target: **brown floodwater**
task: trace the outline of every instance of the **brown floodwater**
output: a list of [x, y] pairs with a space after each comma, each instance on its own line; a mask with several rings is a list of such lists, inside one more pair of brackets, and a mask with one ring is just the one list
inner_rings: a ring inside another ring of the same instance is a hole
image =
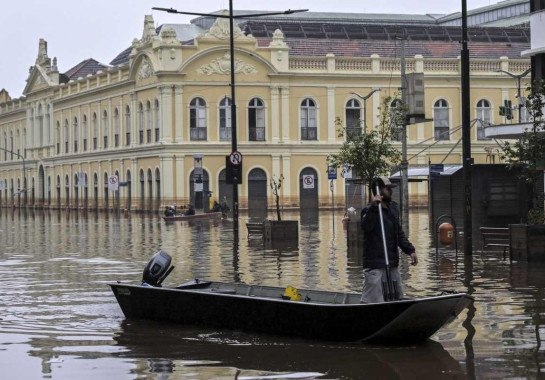
[[475, 254], [471, 259], [444, 247], [436, 254], [426, 210], [411, 211], [410, 238], [417, 248], [420, 264], [411, 268], [405, 259], [400, 266], [409, 296], [435, 295], [446, 289], [472, 293], [476, 301], [453, 322], [442, 329], [426, 345], [404, 347], [333, 343], [125, 319], [106, 283], [116, 281], [140, 281], [144, 266], [153, 253], [162, 248], [171, 254], [175, 268], [164, 284], [172, 285], [194, 278], [341, 291], [361, 291], [362, 277], [361, 247], [347, 243], [340, 212], [325, 211], [317, 215], [285, 214], [286, 219], [300, 219], [299, 244], [280, 247], [264, 247], [260, 240], [247, 237], [244, 223], [249, 217], [242, 213], [238, 243], [233, 238], [233, 224], [228, 221], [178, 222], [166, 225], [159, 216], [96, 214], [0, 209], [0, 378], [11, 379], [235, 379], [290, 375], [295, 378], [340, 379], [490, 379], [503, 378], [532, 379], [544, 376], [545, 357], [541, 342], [545, 312], [545, 265], [503, 262], [500, 253]]

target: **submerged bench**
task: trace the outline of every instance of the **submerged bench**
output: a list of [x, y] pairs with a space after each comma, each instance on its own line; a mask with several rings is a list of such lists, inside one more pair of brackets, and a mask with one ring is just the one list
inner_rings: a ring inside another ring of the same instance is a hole
[[264, 224], [262, 223], [246, 223], [247, 230], [248, 234], [248, 236], [253, 235], [258, 235], [256, 234], [263, 235], [264, 233]]
[[[481, 253], [485, 249], [498, 248], [503, 250], [503, 260], [505, 260], [507, 251], [510, 247], [510, 243], [509, 228], [487, 227], [480, 227], [480, 229], [482, 240], [482, 248]], [[511, 261], [511, 254], [510, 259]]]

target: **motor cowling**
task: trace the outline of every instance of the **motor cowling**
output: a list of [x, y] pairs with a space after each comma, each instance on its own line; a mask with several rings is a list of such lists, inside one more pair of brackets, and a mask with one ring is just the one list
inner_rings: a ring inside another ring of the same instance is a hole
[[171, 264], [172, 259], [170, 255], [164, 251], [160, 250], [154, 254], [144, 269], [142, 281], [143, 285], [145, 284], [156, 287], [160, 287], [165, 278], [167, 277], [174, 268]]
[[444, 222], [446, 223], [442, 223], [439, 227], [439, 239], [440, 243], [446, 245], [450, 245], [454, 242], [455, 236], [455, 230], [452, 224], [450, 223]]

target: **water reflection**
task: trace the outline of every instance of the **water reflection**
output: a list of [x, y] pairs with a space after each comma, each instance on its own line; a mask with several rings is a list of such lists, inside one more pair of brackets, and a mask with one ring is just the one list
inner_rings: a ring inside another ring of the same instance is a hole
[[133, 358], [148, 357], [157, 357], [183, 361], [194, 361], [195, 365], [206, 366], [212, 361], [219, 367], [231, 367], [275, 373], [296, 372], [318, 372], [326, 374], [326, 378], [346, 378], [355, 379], [370, 378], [393, 379], [413, 379], [417, 378], [430, 379], [464, 379], [465, 374], [460, 364], [439, 343], [431, 341], [424, 346], [410, 347], [376, 347], [353, 344], [338, 344], [246, 334], [241, 332], [219, 332], [211, 330], [176, 326], [151, 322], [130, 322], [124, 321], [114, 338], [119, 345], [127, 349], [120, 355]]
[[6, 378], [35, 378], [43, 376], [73, 378], [84, 374], [107, 378], [144, 377], [151, 372], [193, 374], [193, 378], [233, 378], [237, 369], [260, 371], [312, 371], [328, 373], [327, 378], [398, 377], [420, 371], [442, 368], [446, 374], [471, 378], [539, 378], [544, 362], [541, 335], [545, 310], [545, 265], [502, 262], [500, 253], [475, 254], [472, 258], [456, 254], [453, 249], [441, 248], [437, 255], [430, 235], [427, 212], [411, 211], [411, 240], [416, 247], [421, 263], [415, 268], [402, 259], [401, 270], [408, 294], [415, 296], [434, 295], [444, 290], [469, 291], [476, 299], [475, 305], [434, 336], [435, 344], [421, 348], [378, 348], [347, 345], [333, 345], [249, 335], [233, 332], [202, 331], [144, 323], [127, 323], [106, 283], [110, 281], [138, 281], [151, 254], [160, 249], [171, 253], [176, 268], [164, 285], [178, 284], [194, 277], [220, 281], [238, 281], [268, 285], [360, 292], [362, 284], [361, 242], [349, 238], [340, 221], [343, 213], [285, 213], [285, 219], [300, 220], [297, 245], [268, 245], [247, 236], [244, 224], [250, 217], [242, 213], [238, 239], [231, 221], [206, 221], [165, 224], [159, 217], [135, 214], [105, 214], [15, 209], [0, 209], [0, 339], [0, 358]]

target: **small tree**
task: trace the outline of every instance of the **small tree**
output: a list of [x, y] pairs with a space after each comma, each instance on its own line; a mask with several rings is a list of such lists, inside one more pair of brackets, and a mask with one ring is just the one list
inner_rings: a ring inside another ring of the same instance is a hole
[[270, 183], [270, 187], [272, 191], [275, 201], [277, 216], [277, 221], [281, 221], [280, 205], [279, 194], [279, 190], [281, 187], [284, 180], [283, 174], [282, 174], [278, 177], [275, 175], [272, 176]]
[[543, 201], [544, 194], [538, 190], [537, 185], [543, 171], [545, 163], [545, 121], [544, 117], [545, 97], [545, 82], [542, 80], [535, 80], [527, 90], [529, 94], [526, 101], [526, 106], [532, 120], [532, 128], [525, 130], [519, 140], [514, 143], [506, 142], [502, 145], [501, 157], [507, 162], [509, 168], [516, 168], [520, 170], [519, 178], [526, 182], [532, 189], [533, 194], [532, 203], [532, 207], [528, 214], [528, 222], [532, 224], [541, 224], [544, 222]]
[[[385, 97], [382, 101], [380, 109], [380, 118], [379, 125], [370, 131], [363, 130], [361, 134], [353, 134], [347, 135], [347, 131], [340, 118], [336, 118], [335, 123], [338, 129], [339, 137], [347, 137], [340, 149], [338, 153], [330, 154], [327, 160], [329, 164], [338, 167], [345, 165], [350, 165], [355, 173], [370, 187], [374, 178], [381, 175], [388, 175], [393, 166], [399, 163], [401, 156], [400, 151], [391, 143], [392, 125], [400, 125], [404, 115], [404, 111], [403, 107], [396, 107], [396, 112], [390, 112], [389, 106], [393, 97]], [[369, 191], [369, 198], [371, 198], [371, 191]]]

